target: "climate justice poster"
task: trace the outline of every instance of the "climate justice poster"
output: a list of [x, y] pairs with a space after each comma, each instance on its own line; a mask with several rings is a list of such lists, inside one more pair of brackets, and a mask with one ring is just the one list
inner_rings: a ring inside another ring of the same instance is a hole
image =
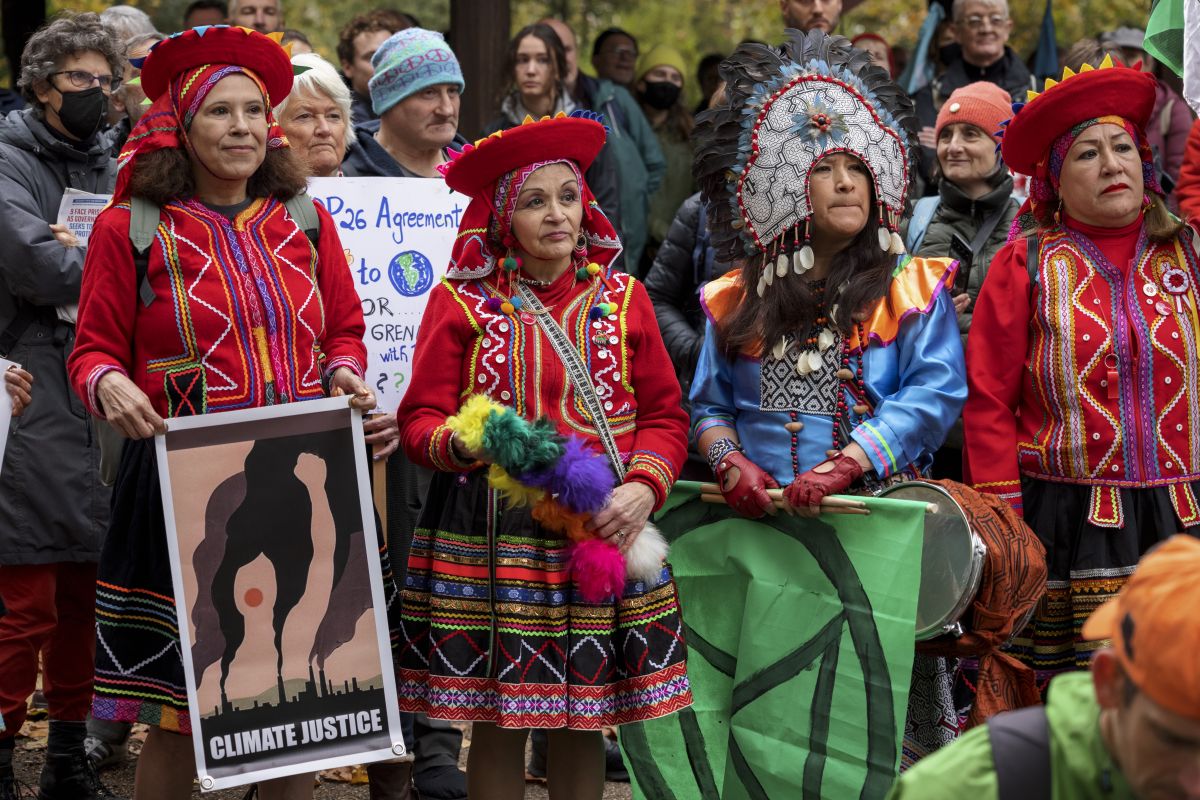
[[342, 397], [172, 420], [156, 445], [197, 769], [202, 789], [207, 791], [321, 769], [393, 758], [403, 753], [386, 614], [388, 602], [398, 602], [394, 588], [383, 584], [373, 514], [370, 507], [361, 415]]

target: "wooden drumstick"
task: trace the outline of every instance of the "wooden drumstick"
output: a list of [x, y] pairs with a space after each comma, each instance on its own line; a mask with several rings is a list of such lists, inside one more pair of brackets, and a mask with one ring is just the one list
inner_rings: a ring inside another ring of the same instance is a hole
[[[872, 512], [865, 507], [834, 505], [828, 505], [823, 501], [820, 508], [822, 514], [839, 514], [868, 515]], [[728, 505], [726, 498], [720, 494], [705, 493], [701, 495], [701, 501], [715, 504]], [[780, 498], [772, 498], [774, 506], [778, 509], [785, 509], [785, 502]]]
[[[822, 499], [821, 506], [823, 511], [827, 508], [842, 508], [868, 510], [867, 502], [844, 496], [827, 496]], [[721, 501], [707, 499], [712, 496], [721, 496], [721, 489], [716, 483], [701, 483], [700, 488], [703, 500], [707, 502], [721, 502]], [[766, 493], [775, 501], [778, 507], [782, 501], [783, 489], [766, 489]], [[926, 503], [926, 514], [939, 514], [939, 505], [932, 503]]]

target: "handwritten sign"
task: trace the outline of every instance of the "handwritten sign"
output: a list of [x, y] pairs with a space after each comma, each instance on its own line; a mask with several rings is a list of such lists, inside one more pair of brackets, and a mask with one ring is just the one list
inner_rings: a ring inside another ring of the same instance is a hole
[[413, 351], [429, 292], [446, 271], [452, 245], [470, 198], [450, 191], [441, 179], [401, 178], [313, 178], [308, 191], [333, 217], [361, 303], [366, 322], [365, 342], [368, 352], [367, 382], [375, 391], [382, 409], [393, 411], [403, 396], [411, 376]]

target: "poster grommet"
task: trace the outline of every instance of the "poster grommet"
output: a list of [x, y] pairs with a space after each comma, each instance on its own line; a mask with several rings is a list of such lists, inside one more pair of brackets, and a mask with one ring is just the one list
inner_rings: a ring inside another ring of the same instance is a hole
[[401, 742], [397, 742], [392, 745], [391, 749], [393, 753], [397, 756], [404, 756], [406, 752], [404, 744]]
[[213, 789], [215, 785], [214, 779], [207, 775], [201, 776], [199, 781], [202, 791], [209, 791]]

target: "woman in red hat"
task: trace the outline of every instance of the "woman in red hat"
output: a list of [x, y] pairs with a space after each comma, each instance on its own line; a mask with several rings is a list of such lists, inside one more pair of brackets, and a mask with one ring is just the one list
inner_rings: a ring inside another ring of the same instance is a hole
[[1009, 242], [992, 263], [976, 305], [967, 358], [970, 390], [964, 413], [966, 477], [976, 488], [1000, 494], [1022, 513], [1048, 550], [1048, 592], [1031, 624], [1013, 643], [1014, 652], [1037, 669], [1042, 686], [1056, 672], [1086, 668], [1095, 645], [1081, 641], [1080, 629], [1086, 616], [1121, 587], [1146, 549], [1178, 530], [1194, 531], [1200, 520], [1196, 491], [1200, 475], [1200, 310], [1196, 306], [1197, 252], [1192, 233], [1167, 211], [1144, 132], [1156, 98], [1154, 77], [1106, 60], [1098, 70], [1086, 65], [1017, 107], [1001, 141], [1004, 161], [1014, 170], [1032, 176], [1029, 200], [1015, 222]]
[[[329, 391], [353, 395], [357, 407], [372, 408], [375, 400], [361, 379], [365, 358], [363, 317], [332, 218], [317, 205], [318, 231], [312, 244], [284, 204], [305, 191], [307, 171], [291, 151], [270, 110], [291, 91], [293, 65], [275, 40], [245, 28], [218, 26], [183, 32], [156, 44], [144, 62], [141, 85], [153, 103], [134, 128], [121, 155], [113, 203], [97, 218], [89, 243], [79, 309], [77, 339], [68, 366], [73, 387], [94, 415], [104, 418], [127, 438], [116, 477], [111, 526], [101, 555], [97, 587], [97, 636], [94, 717], [152, 725], [138, 764], [135, 797], [156, 800], [190, 797], [194, 773], [191, 731], [152, 435], [164, 431], [163, 418], [254, 407], [319, 398]], [[135, 206], [149, 203], [158, 221], [140, 286], [131, 238]], [[304, 775], [260, 784], [263, 798], [311, 798], [312, 776]]]
[[633, 578], [591, 598], [575, 572], [586, 541], [575, 546], [538, 511], [505, 499], [479, 467], [498, 445], [481, 448], [450, 419], [481, 395], [524, 418], [547, 420], [558, 435], [569, 434], [597, 459], [612, 492], [599, 486], [588, 535], [618, 546], [628, 565], [654, 535], [647, 518], [665, 499], [686, 452], [686, 418], [680, 407], [680, 391], [645, 291], [637, 280], [609, 268], [621, 245], [581, 176], [604, 144], [605, 129], [586, 112], [527, 122], [468, 147], [444, 169], [448, 186], [473, 198], [460, 227], [445, 280], [433, 289], [419, 332], [412, 383], [398, 411], [403, 447], [413, 460], [438, 470], [414, 538], [403, 599], [399, 690], [402, 710], [475, 723], [467, 776], [472, 800], [522, 797], [525, 728], [549, 728], [549, 784], [552, 797], [600, 798], [605, 766], [600, 728], [663, 716], [691, 704], [682, 629], [673, 582], [659, 555]]

